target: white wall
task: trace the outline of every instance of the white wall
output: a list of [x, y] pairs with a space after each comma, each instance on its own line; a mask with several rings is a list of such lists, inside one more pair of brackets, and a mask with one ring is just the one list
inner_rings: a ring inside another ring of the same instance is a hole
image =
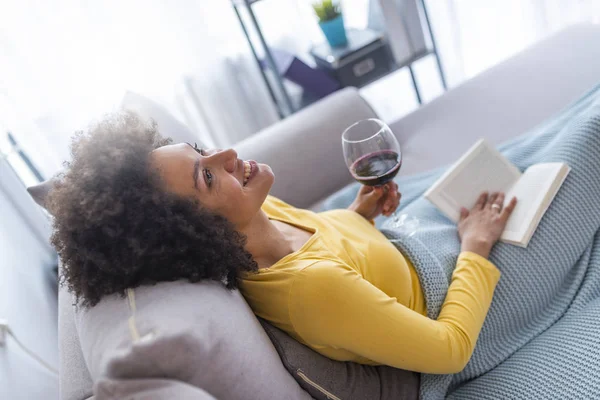
[[[57, 300], [55, 292], [49, 282], [49, 271], [54, 261], [53, 254], [40, 235], [29, 228], [30, 220], [43, 220], [38, 206], [31, 200], [24, 187], [4, 161], [0, 161], [0, 318], [6, 319], [19, 340], [44, 360], [56, 368], [58, 364], [57, 325]], [[13, 339], [9, 337], [4, 347], [0, 347], [0, 399], [15, 400], [58, 399], [58, 380], [18, 347]], [[22, 218], [23, 211], [29, 212], [29, 218]]]
[[[529, 46], [558, 31], [576, 23], [585, 22], [600, 23], [600, 1], [595, 0], [425, 0], [449, 86], [453, 87], [514, 55]], [[362, 89], [361, 93], [375, 109], [378, 115], [386, 121], [393, 121], [415, 110], [418, 106], [412, 87], [409, 72], [403, 69]], [[414, 67], [423, 99], [427, 102], [444, 93], [438, 76], [434, 57], [428, 57], [417, 62]], [[362, 0], [345, 0], [352, 4]]]

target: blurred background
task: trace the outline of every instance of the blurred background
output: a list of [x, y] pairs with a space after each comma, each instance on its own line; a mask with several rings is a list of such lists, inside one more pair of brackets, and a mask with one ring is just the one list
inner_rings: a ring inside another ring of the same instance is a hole
[[[68, 157], [71, 134], [105, 113], [127, 105], [173, 114], [194, 133], [189, 139], [220, 147], [230, 146], [315, 101], [289, 72], [289, 64], [268, 65], [268, 53], [281, 54], [313, 69], [316, 65], [315, 49], [326, 41], [309, 0], [267, 0], [255, 1], [203, 0], [53, 1], [0, 0], [0, 319], [7, 319], [15, 335], [40, 358], [56, 368], [58, 358], [56, 280], [56, 256], [48, 243], [50, 229], [47, 216], [31, 199], [24, 188], [53, 176]], [[435, 42], [440, 65], [431, 51], [411, 63], [415, 85], [407, 68], [396, 68], [360, 87], [361, 93], [384, 119], [393, 120], [419, 107], [415, 83], [422, 102], [427, 102], [444, 93], [444, 81], [450, 89], [558, 30], [580, 21], [600, 22], [600, 0], [429, 0], [415, 2], [420, 10], [417, 17], [429, 50]], [[0, 347], [0, 399], [46, 399], [58, 397], [58, 379], [15, 345]], [[345, 0], [341, 2], [346, 28], [362, 32], [380, 27], [373, 0]], [[303, 100], [285, 109], [285, 96]]]

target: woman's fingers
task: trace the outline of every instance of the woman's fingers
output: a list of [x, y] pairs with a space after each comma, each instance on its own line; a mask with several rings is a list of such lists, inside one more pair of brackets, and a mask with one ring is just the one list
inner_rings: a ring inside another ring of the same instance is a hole
[[389, 216], [395, 211], [398, 206], [400, 201], [401, 195], [398, 191], [398, 187], [396, 183], [392, 181], [383, 186], [385, 187], [387, 191], [385, 199], [384, 199], [382, 211], [385, 216]]
[[460, 222], [461, 222], [469, 216], [469, 212], [466, 208], [462, 207], [460, 211]]
[[498, 196], [494, 202], [494, 204], [496, 204], [500, 206], [501, 208], [504, 204], [504, 193], [498, 193]]
[[513, 197], [507, 206], [502, 210], [501, 214], [501, 218], [506, 222], [509, 218], [515, 207], [516, 207], [517, 201], [516, 197]]
[[494, 207], [497, 211], [499, 214], [502, 210], [503, 206], [505, 198], [505, 197], [504, 193], [499, 193], [494, 202], [494, 204], [498, 207]]
[[391, 215], [395, 209], [397, 193], [397, 191], [389, 191], [384, 205], [383, 212], [385, 216], [387, 216]]
[[487, 192], [483, 192], [479, 197], [474, 207], [472, 208], [475, 210], [479, 210], [483, 209], [488, 199], [488, 194]]
[[498, 192], [493, 192], [489, 197], [487, 201], [486, 206], [487, 208], [491, 208], [494, 203], [495, 205], [495, 202], [499, 194]]
[[359, 190], [359, 194], [366, 194], [370, 193], [374, 191], [377, 191], [377, 187], [365, 185], [361, 185], [360, 189]]
[[391, 206], [389, 208], [387, 212], [387, 216], [388, 216], [394, 213], [398, 207], [400, 202], [401, 194], [397, 191], [395, 191], [391, 197], [393, 198], [391, 202]]
[[398, 190], [398, 185], [394, 182], [392, 182], [392, 192], [394, 195], [393, 197], [394, 199], [391, 212], [393, 213], [399, 205], [401, 194]]

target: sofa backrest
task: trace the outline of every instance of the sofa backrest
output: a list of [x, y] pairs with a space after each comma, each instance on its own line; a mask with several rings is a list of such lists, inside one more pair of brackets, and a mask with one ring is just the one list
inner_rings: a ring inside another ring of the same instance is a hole
[[244, 159], [253, 159], [269, 165], [275, 173], [275, 181], [270, 194], [298, 207], [308, 208], [353, 181], [344, 161], [341, 140], [342, 132], [356, 121], [369, 118], [377, 118], [377, 114], [360, 95], [356, 88], [346, 88], [331, 95], [235, 145], [240, 157]]
[[453, 163], [480, 138], [485, 138], [494, 146], [525, 133], [569, 105], [600, 81], [600, 46], [589, 45], [600, 42], [600, 24], [579, 24], [564, 30], [545, 39], [518, 54], [470, 79], [408, 115], [390, 125], [402, 145], [403, 161], [400, 175], [412, 175]]

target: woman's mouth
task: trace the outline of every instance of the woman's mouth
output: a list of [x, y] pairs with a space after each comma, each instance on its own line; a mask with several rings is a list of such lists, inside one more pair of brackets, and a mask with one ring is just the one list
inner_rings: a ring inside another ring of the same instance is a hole
[[246, 186], [251, 179], [255, 176], [258, 171], [258, 165], [255, 161], [251, 160], [249, 161], [244, 161], [244, 175], [243, 186]]

